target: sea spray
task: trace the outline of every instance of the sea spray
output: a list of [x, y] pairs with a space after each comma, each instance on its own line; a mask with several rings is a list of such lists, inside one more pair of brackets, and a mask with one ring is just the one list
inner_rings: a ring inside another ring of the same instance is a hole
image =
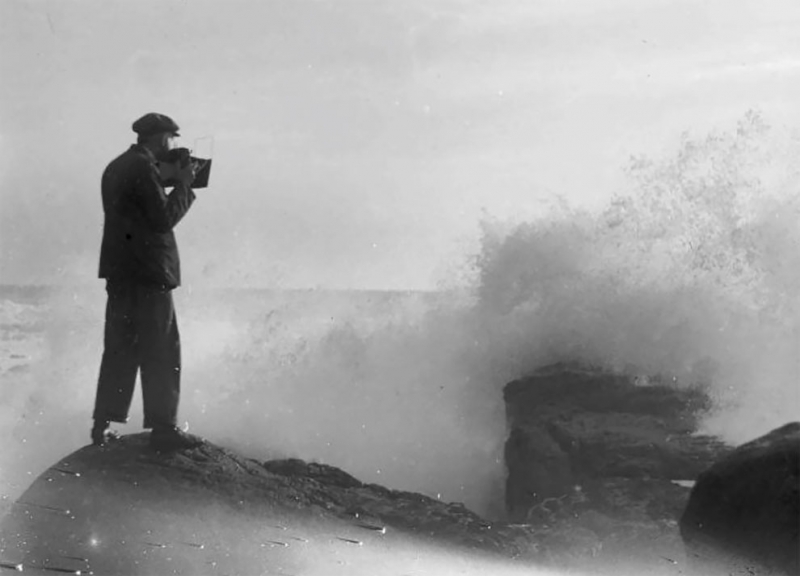
[[[180, 417], [190, 421], [192, 431], [256, 457], [295, 456], [340, 466], [360, 479], [461, 502], [489, 516], [501, 516], [504, 469], [502, 454], [506, 431], [502, 387], [509, 381], [554, 361], [577, 361], [632, 375], [656, 375], [676, 385], [703, 384], [715, 398], [715, 408], [705, 419], [706, 429], [739, 443], [798, 416], [798, 306], [800, 259], [797, 141], [748, 114], [734, 129], [695, 139], [686, 137], [679, 151], [659, 160], [633, 159], [628, 169], [630, 186], [601, 211], [587, 211], [562, 203], [530, 222], [482, 221], [480, 250], [465, 259], [467, 282], [453, 290], [434, 292], [217, 290], [188, 285], [175, 292], [184, 358]], [[38, 339], [27, 368], [3, 371], [3, 428], [9, 441], [1, 464], [3, 492], [15, 496], [35, 474], [87, 441], [102, 342], [103, 292], [99, 283], [90, 290], [63, 288], [47, 295], [40, 314], [10, 312], [9, 338]], [[142, 421], [138, 398], [123, 433], [136, 432]]]
[[737, 443], [798, 417], [798, 371], [800, 292], [800, 202], [796, 193], [800, 180], [794, 167], [799, 149], [796, 139], [772, 132], [755, 113], [748, 114], [731, 133], [714, 133], [698, 141], [686, 137], [678, 153], [664, 160], [633, 159], [630, 167], [631, 191], [617, 196], [603, 212], [589, 213], [568, 207], [497, 235], [491, 226], [484, 228], [484, 251], [477, 260], [479, 272], [477, 314], [492, 347], [489, 357], [497, 365], [512, 365], [517, 376], [528, 373], [546, 361], [578, 361], [624, 373], [657, 375], [678, 385], [704, 384], [716, 401], [716, 410], [705, 419], [706, 429]]
[[431, 294], [417, 302], [416, 314], [402, 314], [410, 298], [387, 295], [368, 312], [340, 301], [328, 310], [320, 299], [318, 331], [284, 339], [289, 330], [275, 313], [251, 321], [252, 344], [235, 354], [241, 366], [228, 374], [231, 391], [221, 408], [237, 416], [225, 424], [229, 436], [279, 448], [289, 454], [339, 465], [362, 479], [464, 502], [487, 515], [499, 515], [504, 473], [502, 450], [506, 432], [501, 390], [507, 382], [555, 361], [581, 362], [632, 376], [654, 376], [678, 386], [703, 384], [715, 400], [715, 408], [705, 417], [705, 429], [737, 443], [797, 416], [800, 243], [798, 228], [797, 172], [792, 169], [796, 142], [769, 129], [756, 114], [748, 114], [732, 131], [715, 133], [700, 139], [685, 137], [678, 152], [662, 160], [631, 159], [630, 185], [603, 210], [590, 212], [564, 204], [532, 221], [512, 223], [483, 220], [481, 250], [469, 260], [473, 281], [459, 292]]
[[[306, 330], [299, 334], [288, 319], [295, 313], [287, 308], [255, 318], [250, 322], [252, 341], [229, 349], [225, 357], [204, 376], [229, 382], [214, 402], [205, 404], [206, 430], [244, 450], [264, 456], [287, 455], [320, 460], [343, 468], [363, 480], [384, 484], [394, 488], [418, 491], [450, 501], [465, 501], [485, 509], [487, 495], [502, 496], [500, 456], [505, 425], [501, 398], [486, 386], [472, 386], [461, 335], [465, 331], [463, 310], [447, 295], [435, 293], [360, 293], [355, 291], [339, 298], [323, 292], [305, 294], [304, 318], [308, 321], [314, 308], [319, 311], [318, 323], [309, 322]], [[493, 484], [493, 491], [486, 493], [485, 485]], [[471, 394], [486, 395], [477, 400]]]

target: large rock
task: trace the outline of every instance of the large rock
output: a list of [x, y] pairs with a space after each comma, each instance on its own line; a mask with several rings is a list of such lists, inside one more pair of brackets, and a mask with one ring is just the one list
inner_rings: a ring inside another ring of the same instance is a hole
[[698, 573], [748, 574], [765, 573], [799, 575], [800, 568], [800, 422], [788, 424], [738, 448], [717, 462], [699, 476], [680, 522], [680, 531]]
[[597, 571], [601, 565], [613, 573], [636, 566], [650, 574], [678, 574], [685, 566], [684, 550], [677, 523], [689, 497], [691, 482], [719, 456], [732, 450], [717, 439], [696, 434], [699, 417], [711, 404], [700, 388], [681, 388], [661, 383], [657, 379], [631, 378], [559, 363], [542, 369], [529, 377], [509, 383], [504, 390], [509, 431], [504, 453], [507, 469], [506, 508], [510, 521], [530, 525], [536, 539], [550, 551], [558, 551], [562, 560], [574, 555], [576, 544], [591, 555], [572, 565]]
[[[524, 521], [533, 509], [548, 499], [565, 497], [578, 486], [590, 490], [609, 479], [651, 480], [660, 483], [693, 479], [728, 448], [716, 439], [695, 435], [698, 415], [710, 405], [708, 399], [700, 389], [683, 389], [558, 363], [543, 369], [530, 377], [509, 383], [504, 392], [510, 431], [505, 450], [507, 470], [506, 508], [511, 520]], [[681, 502], [672, 508], [679, 513], [683, 506]]]
[[[396, 574], [399, 565], [410, 569], [425, 563], [420, 551], [427, 546], [447, 548], [455, 566], [478, 552], [492, 556], [496, 562], [513, 558], [535, 559], [535, 549], [526, 530], [486, 521], [461, 505], [363, 482], [334, 467], [292, 459], [258, 462], [209, 443], [195, 449], [170, 455], [159, 455], [148, 448], [146, 434], [136, 434], [103, 448], [88, 446], [69, 455], [37, 478], [0, 522], [0, 568], [21, 565], [26, 572], [89, 571], [99, 574], [223, 574], [227, 573]], [[477, 567], [466, 570], [469, 574], [482, 573]]]

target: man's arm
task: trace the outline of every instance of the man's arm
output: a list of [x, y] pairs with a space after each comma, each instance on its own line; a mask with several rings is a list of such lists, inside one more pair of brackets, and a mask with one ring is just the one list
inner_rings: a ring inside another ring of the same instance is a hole
[[179, 184], [175, 186], [171, 193], [166, 194], [160, 180], [160, 176], [153, 164], [147, 163], [146, 168], [136, 182], [136, 191], [141, 203], [144, 219], [147, 224], [152, 230], [162, 233], [172, 230], [188, 211], [195, 199], [195, 195], [188, 183], [193, 177], [190, 166], [179, 172]]

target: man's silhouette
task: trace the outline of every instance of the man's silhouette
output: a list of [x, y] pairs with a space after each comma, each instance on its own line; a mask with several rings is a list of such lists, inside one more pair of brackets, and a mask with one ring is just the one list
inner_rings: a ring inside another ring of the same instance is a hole
[[138, 136], [137, 142], [108, 165], [102, 176], [102, 199], [105, 218], [98, 276], [107, 280], [107, 301], [104, 346], [97, 389], [91, 438], [96, 446], [118, 437], [109, 427], [110, 422], [126, 422], [135, 386], [136, 374], [140, 373], [144, 408], [144, 427], [151, 430], [151, 446], [160, 451], [177, 450], [194, 447], [203, 441], [177, 428], [181, 364], [179, 335], [171, 291], [180, 285], [180, 262], [173, 229], [191, 207], [196, 196], [190, 187], [195, 173], [192, 163], [176, 168], [170, 176], [177, 182], [167, 195], [158, 161], [169, 149], [180, 128], [170, 117], [150, 112], [131, 125]]

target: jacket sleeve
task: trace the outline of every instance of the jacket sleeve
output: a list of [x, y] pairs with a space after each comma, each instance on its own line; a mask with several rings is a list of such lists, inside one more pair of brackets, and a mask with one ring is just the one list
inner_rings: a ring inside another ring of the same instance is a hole
[[195, 199], [195, 194], [187, 184], [176, 185], [170, 194], [166, 194], [157, 171], [153, 165], [145, 161], [137, 172], [135, 184], [137, 200], [141, 208], [144, 221], [149, 228], [156, 232], [163, 233], [171, 231], [188, 211]]

